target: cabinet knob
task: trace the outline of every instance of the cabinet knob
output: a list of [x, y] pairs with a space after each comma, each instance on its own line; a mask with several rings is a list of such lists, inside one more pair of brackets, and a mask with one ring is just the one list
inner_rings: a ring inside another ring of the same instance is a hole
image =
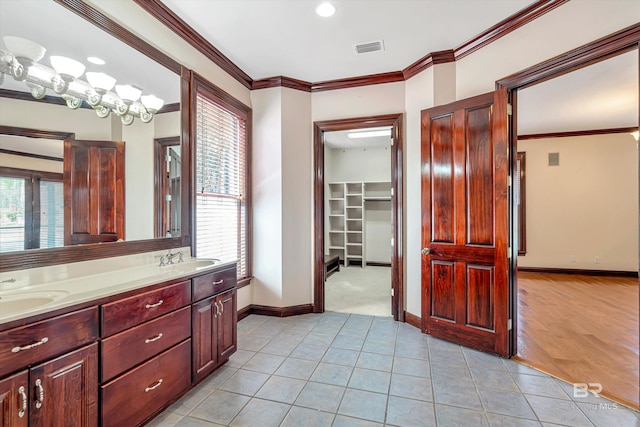
[[429, 248], [423, 248], [421, 252], [423, 256], [424, 255], [427, 255], [431, 253], [431, 249]]

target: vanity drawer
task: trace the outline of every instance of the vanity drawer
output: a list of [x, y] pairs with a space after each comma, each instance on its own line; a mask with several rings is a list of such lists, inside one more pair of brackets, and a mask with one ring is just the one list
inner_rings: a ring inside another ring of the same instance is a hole
[[24, 326], [8, 330], [0, 333], [0, 377], [11, 372], [56, 356], [78, 347], [97, 340], [98, 334], [98, 311], [96, 306], [70, 313]]
[[191, 291], [188, 280], [179, 283], [137, 295], [107, 304], [102, 306], [102, 337], [106, 337], [142, 323], [146, 321], [160, 316], [174, 310], [185, 306], [189, 304], [191, 299]]
[[237, 283], [237, 276], [235, 266], [231, 266], [231, 267], [205, 275], [193, 278], [193, 300], [197, 301], [229, 289], [235, 287]]
[[133, 426], [138, 425], [150, 415], [159, 409], [179, 393], [190, 385], [191, 340], [187, 340], [105, 385], [101, 386], [102, 413], [101, 411], [102, 426]]
[[106, 382], [134, 366], [160, 353], [170, 347], [189, 337], [191, 332], [191, 312], [189, 307], [184, 308], [107, 338], [102, 341], [101, 354], [102, 365], [101, 376], [101, 381]]

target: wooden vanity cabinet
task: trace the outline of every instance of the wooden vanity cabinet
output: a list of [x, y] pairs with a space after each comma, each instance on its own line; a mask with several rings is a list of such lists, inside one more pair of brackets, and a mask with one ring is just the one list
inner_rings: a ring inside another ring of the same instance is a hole
[[192, 380], [197, 382], [204, 378], [229, 359], [230, 355], [236, 351], [237, 345], [237, 312], [236, 269], [235, 265], [225, 269], [193, 279], [193, 293], [195, 302], [192, 307]]
[[[4, 375], [18, 369], [18, 373], [13, 373], [0, 380], [0, 426], [23, 427], [56, 426], [85, 427], [98, 426], [98, 380], [97, 307], [92, 307], [13, 329], [0, 333], [0, 375]], [[83, 345], [80, 349], [73, 349]]]

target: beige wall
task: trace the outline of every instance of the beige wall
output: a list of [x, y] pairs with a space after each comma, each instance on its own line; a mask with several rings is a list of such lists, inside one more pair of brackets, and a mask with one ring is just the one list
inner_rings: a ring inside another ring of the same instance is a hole
[[[518, 257], [518, 265], [524, 267], [544, 267], [607, 270], [638, 271], [638, 153], [635, 140], [627, 133], [617, 134], [518, 141], [518, 151], [526, 151], [526, 221], [527, 255]], [[548, 166], [548, 155], [551, 151], [559, 153], [560, 166]]]
[[63, 162], [29, 157], [9, 154], [0, 153], [0, 166], [39, 171], [58, 173], [63, 174]]

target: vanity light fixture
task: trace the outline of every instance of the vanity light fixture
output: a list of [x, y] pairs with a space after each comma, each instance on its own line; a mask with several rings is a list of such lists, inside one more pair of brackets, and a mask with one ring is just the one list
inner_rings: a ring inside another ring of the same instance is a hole
[[352, 132], [347, 134], [347, 137], [351, 139], [365, 138], [376, 137], [385, 137], [383, 136], [391, 137], [391, 129], [385, 129], [383, 130], [374, 130], [368, 131]]
[[[46, 48], [30, 40], [11, 36], [4, 36], [3, 40], [8, 51], [0, 50], [0, 84], [4, 82], [5, 75], [10, 75], [17, 81], [24, 81], [34, 98], [41, 99], [46, 95], [46, 90], [50, 89], [63, 98], [70, 109], [78, 109], [84, 100], [95, 110], [98, 117], [107, 118], [112, 111], [119, 116], [123, 124], [130, 125], [136, 116], [148, 124], [164, 104], [163, 100], [152, 95], [142, 95], [142, 89], [132, 85], [115, 85], [116, 79], [104, 73], [89, 72], [85, 74], [86, 81], [79, 79], [85, 73], [85, 65], [73, 59], [60, 56], [50, 56], [51, 68], [38, 62], [45, 56]], [[103, 62], [99, 58], [91, 57]], [[111, 90], [115, 87], [115, 92]]]
[[336, 7], [332, 4], [328, 2], [324, 2], [317, 6], [315, 10], [316, 14], [322, 17], [329, 17], [334, 15], [336, 11]]

